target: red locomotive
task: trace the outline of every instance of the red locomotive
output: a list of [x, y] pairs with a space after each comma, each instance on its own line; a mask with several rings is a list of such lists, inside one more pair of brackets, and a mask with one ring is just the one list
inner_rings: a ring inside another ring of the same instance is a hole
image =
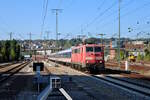
[[75, 47], [72, 48], [72, 53], [71, 60], [72, 64], [77, 64], [82, 66], [78, 68], [84, 69], [87, 69], [91, 71], [92, 70], [98, 70], [102, 68], [104, 68], [104, 54], [102, 46], [101, 46], [94, 44], [86, 44], [88, 45], [83, 45]]
[[73, 47], [70, 49], [65, 50], [55, 53], [51, 54], [49, 59], [53, 61], [59, 62], [65, 64], [69, 64], [73, 67], [80, 70], [97, 71], [102, 70], [100, 69], [104, 69], [105, 65], [104, 60], [104, 51], [102, 46], [95, 44], [84, 44], [86, 45], [81, 45]]

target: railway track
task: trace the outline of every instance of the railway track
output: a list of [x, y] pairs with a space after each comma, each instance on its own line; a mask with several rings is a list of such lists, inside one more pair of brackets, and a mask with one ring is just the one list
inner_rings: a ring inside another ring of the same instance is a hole
[[[104, 76], [106, 77], [99, 75], [94, 75], [87, 73], [86, 73], [82, 71], [79, 72], [83, 73], [85, 75], [90, 77], [96, 80], [105, 82], [106, 83], [110, 84], [114, 86], [116, 86], [123, 89], [133, 92], [140, 94], [145, 96], [150, 97], [150, 86], [137, 83], [132, 81], [124, 80], [123, 79], [110, 76]], [[80, 70], [75, 69], [75, 70], [79, 71]], [[71, 68], [73, 69], [75, 68]]]
[[99, 80], [101, 80], [105, 82], [110, 83], [116, 86], [118, 86], [122, 88], [126, 89], [130, 91], [133, 91], [140, 94], [150, 97], [150, 87], [146, 85], [139, 84], [134, 82], [121, 79], [110, 76], [103, 77], [95, 75], [91, 76]]
[[[25, 62], [23, 63], [22, 63], [6, 71], [1, 73], [0, 76], [1, 77], [0, 80], [0, 85], [3, 83], [12, 76], [17, 73], [27, 65], [31, 62]], [[2, 75], [6, 75], [7, 76], [2, 76]]]
[[51, 73], [47, 67], [48, 66], [44, 67], [44, 70], [50, 74]]
[[17, 64], [17, 62], [12, 62], [14, 63], [3, 64], [5, 65], [0, 65], [0, 69], [11, 66]]

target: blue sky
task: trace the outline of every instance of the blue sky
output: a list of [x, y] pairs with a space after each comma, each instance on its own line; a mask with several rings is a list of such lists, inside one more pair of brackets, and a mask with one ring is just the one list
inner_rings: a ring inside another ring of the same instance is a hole
[[[49, 38], [55, 38], [55, 13], [50, 9], [60, 8], [58, 9], [63, 9], [61, 13], [59, 13], [58, 21], [59, 25], [58, 26], [58, 31], [62, 34], [58, 37], [61, 38], [75, 38], [77, 35], [82, 34], [87, 36], [88, 37], [97, 37], [97, 33], [102, 33], [106, 34], [105, 37], [115, 37], [118, 32], [118, 0], [49, 0], [48, 3], [47, 15], [45, 21], [45, 23], [42, 36], [40, 35], [41, 33], [41, 28], [43, 16], [42, 17], [43, 9], [43, 5], [46, 0], [1, 0], [0, 3], [0, 39], [9, 39], [9, 33], [13, 31], [13, 38], [18, 39], [29, 39], [29, 35], [30, 31], [33, 35], [32, 34], [32, 39], [43, 39], [45, 35], [46, 37], [45, 31], [49, 31], [51, 32], [49, 36]], [[121, 5], [121, 37], [130, 37], [135, 38], [137, 33], [142, 31], [144, 32], [139, 35], [139, 37], [147, 37], [146, 32], [147, 34], [150, 30], [150, 23], [149, 25], [150, 17], [150, 11], [149, 13], [150, 5], [150, 1], [148, 0], [122, 0]], [[132, 27], [133, 31], [129, 33], [128, 31], [128, 27]], [[81, 33], [81, 29], [83, 30]]]

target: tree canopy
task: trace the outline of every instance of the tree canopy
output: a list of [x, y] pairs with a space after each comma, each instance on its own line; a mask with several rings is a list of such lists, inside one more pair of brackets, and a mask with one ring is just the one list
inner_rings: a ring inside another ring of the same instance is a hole
[[6, 62], [10, 61], [19, 60], [20, 54], [20, 46], [17, 42], [16, 40], [8, 40], [4, 41], [0, 41], [0, 62]]

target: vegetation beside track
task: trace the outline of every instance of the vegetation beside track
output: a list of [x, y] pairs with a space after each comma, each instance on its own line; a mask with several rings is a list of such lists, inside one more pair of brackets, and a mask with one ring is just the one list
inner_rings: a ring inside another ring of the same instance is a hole
[[16, 40], [7, 40], [5, 41], [0, 41], [0, 62], [4, 62], [15, 61], [19, 60], [20, 54], [20, 46]]

